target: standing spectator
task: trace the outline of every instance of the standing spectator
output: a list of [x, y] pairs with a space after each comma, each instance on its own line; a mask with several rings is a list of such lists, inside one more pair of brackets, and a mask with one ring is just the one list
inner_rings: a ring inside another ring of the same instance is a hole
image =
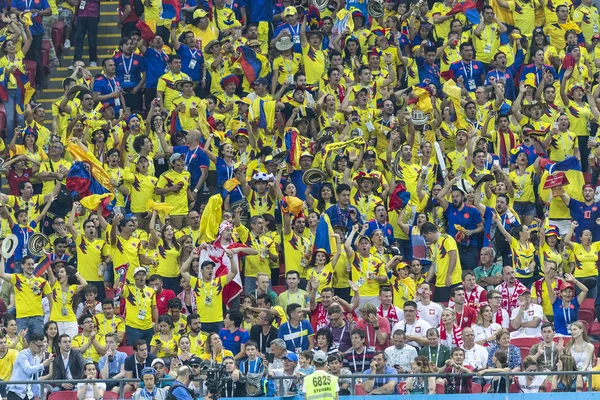
[[133, 276], [135, 281], [134, 285], [128, 284], [124, 285], [121, 296], [125, 299], [127, 344], [131, 345], [138, 339], [143, 339], [149, 346], [153, 333], [153, 322], [158, 322], [158, 312], [156, 306], [156, 299], [154, 290], [146, 285], [146, 270], [143, 266], [135, 269]]
[[[75, 62], [83, 60], [83, 55], [84, 39], [87, 33], [88, 36], [89, 56], [89, 67], [97, 67], [97, 33], [100, 16], [100, 0], [86, 0], [86, 3], [80, 3], [77, 12], [77, 21], [75, 29], [75, 51], [73, 59]], [[41, 50], [41, 43], [40, 45], [40, 52]]]
[[[392, 377], [388, 378], [368, 378], [362, 382], [362, 386], [365, 391], [371, 395], [375, 395], [379, 394], [383, 395], [396, 394], [396, 386], [398, 382], [398, 378]], [[380, 374], [393, 375], [397, 373], [393, 368], [388, 365], [388, 358], [385, 351], [379, 351], [374, 354], [370, 364], [370, 368], [363, 373], [366, 374]]]
[[171, 169], [161, 175], [155, 189], [155, 194], [162, 196], [163, 200], [173, 205], [174, 209], [170, 215], [172, 224], [175, 229], [180, 229], [187, 225], [185, 218], [188, 214], [189, 210], [188, 206], [188, 202], [190, 179], [190, 173], [186, 170], [184, 155], [180, 153], [175, 153], [169, 158]]
[[361, 317], [356, 325], [356, 329], [361, 329], [365, 331], [367, 337], [366, 346], [372, 351], [384, 351], [388, 345], [390, 333], [391, 333], [390, 324], [387, 318], [378, 316], [376, 307], [371, 304], [364, 304], [360, 310]]
[[[35, 333], [31, 333], [29, 339], [29, 348], [21, 351], [17, 356], [10, 379], [12, 381], [32, 381], [32, 383], [39, 378], [40, 374], [53, 362], [54, 355], [51, 355], [42, 362], [41, 359], [46, 349], [44, 345], [44, 338], [42, 334]], [[34, 396], [32, 389], [32, 385], [26, 384], [8, 384], [7, 389], [8, 394], [7, 397], [12, 399], [33, 400]]]
[[460, 48], [461, 60], [457, 61], [450, 65], [450, 72], [452, 72], [454, 79], [457, 83], [462, 84], [467, 91], [474, 92], [477, 87], [482, 85], [484, 82], [486, 71], [483, 65], [480, 61], [474, 59], [474, 52], [473, 45], [469, 43], [461, 43]]
[[[22, 260], [22, 265], [23, 273], [10, 274], [4, 273], [0, 268], [0, 278], [15, 286], [15, 303], [18, 331], [28, 329], [28, 338], [31, 342], [31, 335], [36, 334], [43, 335], [44, 315], [42, 304], [42, 298], [46, 296], [51, 310], [54, 302], [50, 286], [46, 280], [40, 277], [35, 277], [33, 274], [35, 266], [32, 256], [25, 256]], [[41, 350], [33, 350], [39, 354]]]
[[32, 23], [30, 30], [32, 39], [31, 44], [27, 52], [26, 59], [35, 61], [37, 65], [36, 72], [36, 80], [35, 84], [37, 90], [41, 90], [41, 86], [43, 81], [43, 72], [45, 67], [42, 62], [42, 43], [44, 32], [42, 21], [44, 16], [50, 16], [52, 12], [49, 2], [47, 0], [43, 0], [31, 2], [24, 0], [12, 0], [11, 5], [11, 9], [19, 16], [26, 11], [32, 11], [30, 16]]
[[[85, 361], [80, 351], [72, 349], [71, 337], [66, 334], [61, 334], [58, 339], [58, 345], [61, 352], [53, 359], [53, 380], [80, 380], [84, 375], [84, 367]], [[73, 390], [75, 386], [71, 383], [64, 383], [57, 387], [60, 390]]]
[[245, 346], [246, 342], [251, 338], [247, 331], [240, 327], [243, 321], [244, 316], [239, 310], [229, 310], [225, 315], [223, 322], [223, 328], [218, 332], [225, 349], [232, 352], [236, 360], [242, 360], [246, 357]]
[[149, 284], [151, 288], [155, 290], [156, 296], [157, 308], [159, 316], [166, 314], [169, 310], [168, 305], [170, 301], [176, 297], [173, 290], [163, 288], [163, 279], [160, 275], [154, 274], [149, 277]]
[[[157, 87], [159, 78], [163, 75], [168, 68], [168, 63], [169, 57], [163, 50], [164, 43], [161, 36], [157, 35], [153, 40], [148, 43], [142, 39], [137, 45], [146, 62], [146, 79], [144, 91], [145, 103], [145, 109], [150, 111], [152, 103], [157, 97]], [[163, 150], [167, 151], [166, 147], [163, 146]], [[129, 2], [134, 0], [121, 0]]]
[[351, 335], [352, 327], [349, 321], [345, 318], [341, 306], [337, 304], [333, 304], [327, 309], [329, 324], [324, 327], [332, 332], [333, 344], [339, 352], [344, 353], [352, 347]]
[[[527, 289], [520, 281], [515, 278], [515, 272], [512, 266], [504, 266], [502, 270], [502, 276], [504, 281], [496, 287], [496, 291], [499, 291], [501, 295], [501, 308], [510, 314], [517, 306], [520, 293]], [[496, 321], [504, 327], [504, 318], [502, 318], [502, 322]], [[495, 304], [490, 303], [494, 309]], [[489, 291], [487, 295], [492, 296]]]
[[119, 46], [122, 52], [113, 58], [116, 70], [115, 73], [120, 86], [123, 92], [123, 96], [127, 105], [133, 113], [141, 113], [143, 109], [143, 92], [146, 80], [146, 62], [144, 57], [138, 54], [134, 54], [135, 46], [132, 39], [128, 38], [122, 38]]

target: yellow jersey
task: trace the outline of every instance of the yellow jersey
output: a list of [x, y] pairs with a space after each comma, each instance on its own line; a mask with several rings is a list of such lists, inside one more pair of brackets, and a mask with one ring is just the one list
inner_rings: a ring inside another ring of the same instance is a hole
[[32, 276], [31, 278], [27, 278], [24, 274], [11, 274], [10, 277], [15, 290], [16, 318], [22, 318], [44, 316], [44, 312], [42, 306], [42, 297], [52, 293], [49, 283], [44, 278]]

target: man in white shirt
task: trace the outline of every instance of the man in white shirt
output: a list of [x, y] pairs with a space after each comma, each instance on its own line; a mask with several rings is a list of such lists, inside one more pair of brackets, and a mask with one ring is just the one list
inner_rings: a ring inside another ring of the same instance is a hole
[[511, 333], [511, 337], [532, 336], [541, 336], [541, 327], [544, 317], [542, 306], [531, 303], [531, 293], [529, 289], [525, 289], [519, 296], [519, 307], [513, 309], [511, 315], [511, 324], [512, 328], [517, 330]]
[[469, 327], [464, 327], [462, 334], [464, 344], [463, 348], [465, 352], [464, 366], [471, 366], [474, 370], [476, 372], [484, 368], [486, 368], [488, 359], [488, 350], [483, 346], [479, 345], [475, 343], [475, 335], [473, 329]]
[[431, 327], [437, 328], [440, 324], [443, 307], [439, 304], [431, 301], [431, 285], [427, 282], [422, 282], [417, 290], [417, 313], [419, 318], [429, 323]]
[[403, 321], [399, 321], [392, 329], [392, 335], [396, 330], [400, 329], [405, 332], [406, 336], [407, 344], [419, 349], [423, 346], [427, 345], [428, 341], [426, 337], [426, 333], [429, 328], [431, 328], [431, 325], [423, 319], [417, 319], [417, 304], [413, 301], [406, 301], [404, 304], [404, 315], [405, 319]]
[[387, 356], [387, 365], [396, 369], [400, 373], [411, 372], [411, 364], [418, 354], [414, 347], [405, 343], [406, 335], [403, 330], [397, 329], [392, 336], [392, 341], [393, 345], [385, 349], [385, 352]]

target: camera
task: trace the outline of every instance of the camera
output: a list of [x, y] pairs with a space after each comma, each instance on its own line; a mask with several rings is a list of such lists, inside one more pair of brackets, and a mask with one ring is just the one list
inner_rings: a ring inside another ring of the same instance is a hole
[[206, 375], [206, 379], [205, 384], [208, 392], [212, 394], [213, 400], [217, 400], [222, 394], [227, 382], [231, 381], [231, 377], [227, 373], [224, 364], [214, 363], [206, 360], [202, 362], [200, 369], [203, 375]]
[[398, 256], [400, 255], [400, 251], [398, 247], [394, 246], [389, 246], [391, 247], [386, 248], [384, 252], [384, 254], [390, 254], [393, 256]]

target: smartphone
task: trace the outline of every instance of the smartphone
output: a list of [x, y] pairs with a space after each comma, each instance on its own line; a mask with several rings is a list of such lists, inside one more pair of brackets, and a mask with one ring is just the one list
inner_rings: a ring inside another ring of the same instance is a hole
[[499, 167], [499, 160], [493, 160], [493, 165], [498, 165]]
[[267, 353], [266, 356], [267, 361], [271, 364], [274, 362], [274, 354], [272, 353]]

